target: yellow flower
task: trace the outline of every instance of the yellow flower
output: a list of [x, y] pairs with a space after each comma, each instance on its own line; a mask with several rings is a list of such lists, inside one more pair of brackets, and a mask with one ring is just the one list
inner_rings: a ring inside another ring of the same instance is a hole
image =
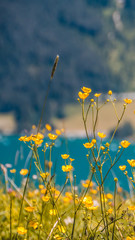
[[57, 234], [52, 237], [55, 239], [60, 240], [64, 237], [59, 236], [59, 234]]
[[78, 95], [80, 98], [80, 99], [84, 99], [83, 100], [87, 98], [89, 95], [89, 93], [83, 92], [85, 93], [79, 92]]
[[69, 158], [70, 155], [66, 154], [62, 154], [61, 156], [64, 160], [65, 159]]
[[48, 202], [50, 198], [50, 197], [46, 195], [47, 196], [43, 196], [42, 199], [44, 202]]
[[16, 169], [11, 169], [10, 172], [12, 173], [16, 173]]
[[96, 143], [96, 139], [92, 139], [92, 143], [95, 144]]
[[44, 187], [44, 185], [39, 185], [39, 189], [43, 189]]
[[108, 148], [109, 148], [110, 144], [108, 142], [104, 145]]
[[92, 198], [89, 196], [85, 196], [87, 197], [84, 197], [83, 201], [82, 201], [86, 208], [88, 208], [92, 206], [93, 204]]
[[36, 136], [36, 138], [40, 139], [39, 140], [44, 138], [44, 135], [42, 133], [38, 133]]
[[59, 231], [63, 233], [65, 233], [66, 232], [64, 227], [62, 226], [58, 226]]
[[66, 192], [65, 195], [69, 200], [72, 200], [73, 199], [72, 194], [71, 192]]
[[123, 171], [126, 169], [126, 165], [122, 165], [124, 166], [119, 166], [119, 169]]
[[48, 124], [45, 125], [45, 126], [48, 131], [51, 131], [52, 129], [52, 127]]
[[128, 206], [128, 209], [131, 210], [135, 210], [135, 206]]
[[61, 131], [57, 129], [55, 131], [57, 135], [61, 135]]
[[58, 136], [54, 134], [49, 133], [48, 136], [50, 140], [56, 140]]
[[112, 95], [112, 91], [110, 89], [108, 92], [108, 95]]
[[40, 140], [39, 139], [35, 140], [35, 142], [36, 145], [41, 145], [43, 141], [44, 140]]
[[113, 210], [111, 207], [110, 209], [108, 209], [107, 213], [110, 214], [114, 211]]
[[83, 144], [85, 148], [92, 148], [94, 145], [92, 142], [91, 143], [87, 143]]
[[27, 233], [27, 229], [26, 229], [23, 227], [18, 227], [17, 230], [18, 233], [22, 235], [26, 234]]
[[23, 208], [28, 212], [33, 212], [35, 209], [35, 207], [29, 207], [31, 206]]
[[87, 206], [87, 209], [92, 210], [97, 210], [98, 208], [98, 206]]
[[49, 212], [50, 215], [56, 215], [56, 210], [55, 209], [51, 209]]
[[89, 180], [86, 180], [86, 181], [82, 183], [82, 186], [86, 188], [91, 187], [93, 186], [93, 182]]
[[50, 175], [49, 174], [48, 172], [44, 173], [41, 173], [40, 176], [45, 179], [46, 178]]
[[106, 136], [106, 134], [99, 132], [96, 134], [101, 138], [105, 138]]
[[32, 125], [32, 129], [36, 129], [36, 125]]
[[131, 143], [130, 144], [127, 140], [123, 140], [122, 142], [121, 140], [121, 144], [123, 148], [127, 148]]
[[24, 176], [28, 174], [28, 170], [26, 169], [21, 169], [20, 174]]
[[103, 146], [100, 147], [102, 151], [103, 150], [106, 148]]
[[131, 167], [135, 167], [135, 160], [133, 159], [131, 160], [127, 160], [127, 161], [130, 165]]
[[65, 165], [62, 166], [62, 171], [65, 172], [69, 172], [74, 168], [70, 165], [63, 166]]
[[33, 228], [33, 229], [37, 229], [38, 227], [38, 222], [30, 221], [29, 224], [29, 226]]
[[94, 96], [98, 98], [101, 94], [102, 93], [95, 93]]
[[109, 194], [106, 194], [106, 197], [109, 199], [113, 199], [113, 195], [111, 193], [107, 193]]
[[90, 88], [84, 87], [80, 89], [85, 93], [90, 93], [92, 90]]
[[50, 147], [49, 146], [49, 144], [47, 143], [45, 143], [46, 148]]
[[123, 100], [125, 101], [124, 102], [128, 104], [132, 103], [132, 100], [127, 98]]
[[45, 189], [41, 189], [41, 193], [44, 194], [46, 193], [46, 189], [44, 188]]
[[76, 159], [70, 158], [69, 158], [71, 162], [75, 160]]
[[90, 192], [95, 195], [96, 193], [97, 195], [97, 190], [95, 189], [91, 189]]
[[28, 136], [23, 136], [19, 138], [19, 141], [25, 141], [25, 140], [27, 137]]

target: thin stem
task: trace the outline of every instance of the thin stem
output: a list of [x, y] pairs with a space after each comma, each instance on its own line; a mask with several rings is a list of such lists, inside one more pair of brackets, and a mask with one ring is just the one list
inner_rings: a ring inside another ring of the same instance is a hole
[[12, 240], [12, 196], [10, 196], [10, 240]]
[[[116, 193], [117, 185], [117, 181], [115, 181], [115, 185], [114, 196], [114, 219], [116, 219]], [[115, 226], [115, 222], [114, 222], [112, 236], [112, 240], [114, 239]]]
[[28, 182], [31, 170], [31, 166], [33, 157], [33, 153], [31, 158], [29, 170], [27, 178], [24, 189], [21, 203], [19, 214], [18, 222], [18, 226], [19, 226], [21, 217], [22, 209], [24, 198], [25, 195]]

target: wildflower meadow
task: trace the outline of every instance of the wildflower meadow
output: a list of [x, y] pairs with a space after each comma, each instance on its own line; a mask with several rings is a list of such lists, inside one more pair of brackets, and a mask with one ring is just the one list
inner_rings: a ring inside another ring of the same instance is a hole
[[[78, 93], [78, 104], [80, 104], [80, 114], [82, 114], [82, 118], [87, 139], [82, 145], [82, 149], [86, 149], [87, 154], [84, 157], [84, 165], [87, 160], [90, 169], [89, 174], [82, 183], [80, 189], [77, 188], [76, 179], [74, 172], [74, 162], [76, 161], [68, 150], [60, 154], [63, 161], [60, 171], [64, 172], [63, 186], [57, 186], [56, 182], [55, 173], [52, 169], [54, 164], [52, 154], [52, 152], [55, 147], [55, 140], [61, 137], [65, 139], [65, 129], [52, 129], [52, 126], [48, 123], [43, 123], [43, 119], [43, 115], [46, 105], [48, 93], [50, 89], [58, 62], [60, 56], [57, 56], [55, 60], [47, 90], [39, 123], [37, 126], [33, 125], [30, 134], [19, 137], [19, 141], [32, 151], [32, 153], [28, 169], [21, 169], [20, 175], [26, 179], [23, 185], [13, 180], [17, 170], [13, 168], [9, 170], [1, 163], [1, 169], [6, 182], [1, 183], [0, 194], [0, 240], [20, 240], [24, 239], [31, 240], [53, 240], [57, 239], [76, 240], [83, 240], [87, 239], [92, 240], [102, 239], [113, 240], [135, 240], [135, 199], [133, 194], [132, 198], [129, 193], [123, 194], [124, 190], [118, 185], [120, 179], [111, 177], [110, 181], [114, 187], [114, 192], [105, 190], [105, 185], [108, 175], [115, 165], [119, 163], [119, 168], [123, 173], [123, 182], [127, 177], [134, 193], [135, 185], [135, 159], [127, 159], [127, 164], [126, 166], [122, 164], [122, 158], [131, 143], [128, 139], [121, 139], [116, 154], [112, 157], [110, 153], [110, 148], [112, 144], [117, 130], [122, 121], [124, 115], [129, 104], [132, 104], [132, 100], [127, 98], [123, 99], [122, 110], [121, 115], [117, 110], [115, 104], [117, 100], [112, 97], [112, 91], [108, 90], [108, 97], [104, 102], [100, 101], [101, 93], [93, 93], [90, 87], [83, 86]], [[97, 123], [100, 115], [100, 111], [109, 101], [112, 104], [117, 123], [113, 133], [109, 140], [105, 141], [106, 137], [105, 133], [97, 129]], [[36, 176], [38, 180], [38, 186], [33, 185], [31, 177], [31, 170], [33, 161], [36, 169]], [[88, 116], [90, 112], [92, 116], [90, 130], [89, 127]], [[109, 167], [105, 173], [103, 170], [107, 161]], [[8, 176], [7, 171], [10, 171], [13, 177], [11, 180]], [[39, 154], [39, 149], [42, 150], [42, 162]], [[126, 169], [128, 165], [131, 169], [130, 174]], [[86, 98], [89, 105], [85, 106]], [[46, 158], [46, 154], [49, 154], [49, 159]], [[43, 124], [46, 126], [41, 128]]]

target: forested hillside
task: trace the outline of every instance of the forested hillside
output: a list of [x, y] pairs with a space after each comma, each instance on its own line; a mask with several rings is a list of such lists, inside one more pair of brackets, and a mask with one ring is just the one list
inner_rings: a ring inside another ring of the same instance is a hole
[[49, 77], [50, 77], [51, 70], [56, 54], [60, 54], [60, 59], [56, 73], [53, 82], [46, 111], [44, 117], [44, 122], [49, 120], [50, 117], [56, 115], [63, 118], [63, 108], [65, 103], [75, 101], [77, 97], [77, 93], [82, 85], [90, 87], [94, 90], [105, 92], [110, 89], [116, 92], [127, 91], [135, 91], [135, 0], [129, 0], [56, 0], [28, 0], [1, 0], [0, 3], [0, 112], [14, 112], [18, 121], [18, 130], [28, 128], [33, 124], [37, 124], [41, 111]]

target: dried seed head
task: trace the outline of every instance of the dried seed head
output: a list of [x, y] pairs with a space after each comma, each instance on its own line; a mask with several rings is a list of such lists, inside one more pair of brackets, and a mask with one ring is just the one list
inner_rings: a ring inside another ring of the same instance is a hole
[[51, 80], [53, 77], [55, 72], [59, 59], [59, 55], [57, 55], [55, 59], [54, 63], [51, 74]]

